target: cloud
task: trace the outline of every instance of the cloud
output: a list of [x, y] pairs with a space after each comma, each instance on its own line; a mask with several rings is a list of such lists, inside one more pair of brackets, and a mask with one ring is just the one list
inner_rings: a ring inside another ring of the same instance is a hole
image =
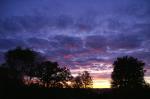
[[138, 35], [146, 39], [149, 39], [150, 35], [150, 27], [149, 29], [150, 25], [150, 22], [146, 22], [142, 23], [136, 24], [132, 27], [134, 28], [132, 29], [139, 30], [135, 33], [140, 34]]
[[150, 51], [139, 51], [141, 52], [132, 53], [131, 55], [138, 58], [139, 59], [145, 62], [147, 64], [144, 66], [149, 67], [150, 65], [150, 61], [149, 63], [150, 57]]
[[6, 18], [0, 20], [0, 33], [6, 34], [4, 33], [6, 33], [10, 35], [13, 35], [17, 33], [25, 33], [32, 32], [37, 33], [35, 32], [39, 33], [42, 29], [52, 28], [53, 27], [61, 28], [65, 28], [67, 24], [70, 24], [68, 23], [67, 23], [69, 19], [67, 16], [67, 18], [65, 17], [60, 17], [54, 18], [54, 17], [38, 16], [14, 16]]
[[54, 38], [55, 41], [59, 43], [60, 47], [59, 45], [58, 47], [69, 49], [76, 49], [84, 47], [83, 46], [83, 42], [79, 37], [75, 37], [71, 36], [73, 37], [69, 36], [61, 35], [56, 35]]
[[87, 71], [91, 74], [94, 79], [101, 78], [106, 79], [110, 78], [111, 73], [112, 71], [112, 67], [109, 63], [99, 62], [94, 62], [93, 64], [89, 65], [78, 65], [74, 66], [77, 67], [71, 70], [71, 71], [73, 75], [76, 75], [80, 72]]
[[0, 45], [0, 50], [6, 50], [14, 48], [17, 46], [20, 46], [25, 47], [26, 45], [26, 43], [24, 41], [16, 39], [2, 39], [1, 37], [0, 42], [1, 47]]
[[[55, 30], [59, 30], [61, 32], [62, 30], [66, 30], [66, 29], [79, 32], [82, 31], [87, 31], [95, 29], [94, 18], [90, 18], [88, 17], [82, 16], [78, 18], [73, 18], [73, 17], [69, 15], [59, 14], [61, 15], [53, 16], [43, 16], [37, 15], [15, 16], [11, 16], [3, 18], [0, 19], [0, 33], [6, 36], [10, 35], [25, 34], [34, 33], [34, 35], [39, 33], [40, 34], [46, 34], [48, 32]], [[46, 32], [46, 33], [43, 32], [47, 31]]]
[[47, 17], [39, 16], [11, 16], [13, 17], [9, 17], [2, 20], [2, 22], [1, 26], [5, 33], [6, 31], [6, 33], [9, 32], [17, 33], [20, 32], [18, 33], [23, 32], [32, 32], [41, 31], [39, 30], [50, 25], [50, 24], [49, 20], [50, 21]]
[[56, 21], [55, 24], [56, 28], [63, 29], [67, 28], [71, 28], [74, 23], [74, 21], [72, 17], [70, 16], [65, 15], [61, 15], [59, 16], [54, 20]]
[[143, 41], [143, 38], [140, 37], [135, 35], [127, 35], [121, 34], [123, 35], [118, 35], [111, 38], [110, 37], [109, 44], [110, 49], [132, 49], [139, 48], [141, 45]]
[[50, 42], [48, 40], [40, 38], [29, 38], [29, 40], [28, 38], [26, 42], [28, 43], [28, 47], [29, 46], [36, 49], [50, 49], [52, 47]]
[[94, 49], [97, 50], [102, 51], [102, 52], [106, 50], [107, 44], [107, 39], [105, 37], [98, 35], [95, 35], [91, 36], [87, 36], [85, 41], [86, 41], [85, 47], [86, 46], [88, 48]]

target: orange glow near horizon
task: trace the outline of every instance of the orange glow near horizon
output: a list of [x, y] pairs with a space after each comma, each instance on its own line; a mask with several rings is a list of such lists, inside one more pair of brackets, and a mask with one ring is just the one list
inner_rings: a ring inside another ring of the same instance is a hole
[[93, 88], [110, 88], [110, 80], [108, 79], [93, 79]]
[[[111, 87], [110, 80], [111, 79], [93, 79], [93, 88], [110, 88]], [[149, 83], [150, 83], [150, 77], [144, 77], [146, 82]]]
[[[93, 79], [93, 88], [110, 88], [110, 76], [108, 75], [111, 75], [112, 70], [111, 66], [112, 68], [111, 64], [107, 63], [99, 62], [95, 62], [97, 63], [93, 63], [91, 67], [91, 65], [83, 66], [76, 66], [79, 67], [75, 69], [71, 69], [71, 72], [74, 77], [78, 75], [78, 73], [80, 73], [84, 71], [88, 71], [91, 75]], [[104, 69], [101, 69], [102, 68]]]

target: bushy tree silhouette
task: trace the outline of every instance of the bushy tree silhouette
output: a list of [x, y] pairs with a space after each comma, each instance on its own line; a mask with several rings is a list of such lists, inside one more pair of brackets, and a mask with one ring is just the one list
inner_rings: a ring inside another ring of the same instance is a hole
[[72, 79], [71, 73], [70, 73], [69, 69], [65, 68], [60, 68], [56, 62], [44, 61], [46, 62], [44, 62], [40, 64], [39, 65], [36, 71], [35, 70], [35, 75], [40, 79], [45, 87], [52, 87], [59, 88], [63, 88], [68, 86], [67, 81], [70, 81], [68, 80]]
[[72, 84], [73, 88], [84, 88], [84, 87], [83, 83], [82, 78], [80, 73], [79, 75], [75, 77]]
[[76, 77], [74, 79], [73, 87], [76, 88], [92, 88], [93, 83], [92, 78], [89, 73], [88, 71], [85, 71], [81, 73]]
[[145, 85], [144, 76], [144, 65], [145, 65], [141, 60], [140, 62], [137, 58], [126, 56], [118, 58], [116, 59], [118, 60], [114, 61], [113, 66], [114, 67], [111, 77], [112, 78], [111, 85], [112, 88], [136, 88], [143, 87], [144, 83]]
[[4, 67], [6, 67], [11, 70], [16, 71], [17, 71], [19, 78], [20, 76], [20, 82], [22, 79], [22, 81], [24, 80], [24, 76], [28, 76], [29, 80], [28, 78], [28, 81], [26, 79], [26, 82], [29, 82], [31, 81], [32, 77], [36, 76], [33, 73], [34, 68], [36, 68], [37, 64], [38, 64], [42, 61], [42, 57], [36, 52], [30, 49], [24, 49], [20, 47], [16, 47], [15, 49], [9, 50], [5, 53], [5, 62], [3, 66]]
[[16, 70], [22, 73], [27, 74], [28, 74], [31, 68], [35, 65], [37, 61], [38, 53], [30, 49], [23, 49], [20, 47], [15, 48], [17, 49], [10, 50], [5, 53], [5, 58], [6, 62], [5, 63], [8, 67]]

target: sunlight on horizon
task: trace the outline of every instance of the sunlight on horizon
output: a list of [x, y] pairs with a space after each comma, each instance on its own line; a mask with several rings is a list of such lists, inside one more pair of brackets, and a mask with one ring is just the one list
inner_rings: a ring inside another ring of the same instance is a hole
[[110, 88], [110, 80], [106, 79], [97, 79], [93, 80], [93, 88]]
[[100, 62], [94, 62], [92, 63], [90, 64], [92, 65], [87, 65], [83, 67], [79, 65], [76, 65], [77, 68], [73, 69], [70, 70], [73, 76], [75, 77], [80, 73], [84, 71], [88, 71], [92, 77], [93, 79], [93, 88], [110, 88], [110, 77], [112, 70], [113, 72], [112, 65], [110, 63]]
[[[110, 79], [93, 79], [93, 88], [111, 88]], [[146, 82], [149, 83], [150, 83], [150, 77], [144, 77]]]

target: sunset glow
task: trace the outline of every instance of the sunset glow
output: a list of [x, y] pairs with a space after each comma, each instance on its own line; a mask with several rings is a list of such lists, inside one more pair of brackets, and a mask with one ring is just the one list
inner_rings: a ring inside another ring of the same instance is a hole
[[[93, 62], [95, 63], [91, 63], [91, 65], [80, 66], [78, 65], [77, 64], [76, 69], [71, 69], [71, 72], [73, 76], [76, 76], [80, 73], [84, 71], [88, 71], [91, 75], [93, 79], [93, 88], [110, 88], [110, 77], [112, 70], [112, 65], [108, 63], [100, 62]], [[92, 65], [92, 69], [91, 67]]]
[[93, 88], [110, 88], [110, 79], [94, 79], [93, 82]]

